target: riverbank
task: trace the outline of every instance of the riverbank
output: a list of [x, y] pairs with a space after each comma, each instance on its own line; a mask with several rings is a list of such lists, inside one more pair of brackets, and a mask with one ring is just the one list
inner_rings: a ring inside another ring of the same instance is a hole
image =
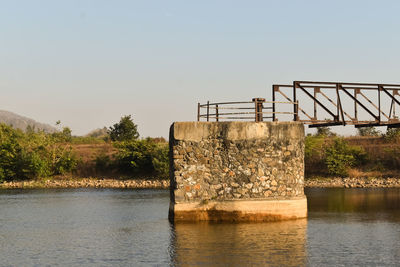
[[308, 188], [381, 188], [396, 187], [400, 187], [400, 178], [381, 178], [369, 177], [349, 178], [333, 177], [335, 178], [316, 177], [311, 178], [307, 178], [305, 181], [305, 187]]
[[17, 181], [5, 182], [0, 184], [0, 189], [17, 189], [40, 188], [120, 188], [143, 189], [165, 189], [169, 188], [169, 180], [157, 180], [135, 179], [109, 179], [87, 178], [74, 178], [68, 179], [63, 178], [63, 179], [32, 180], [30, 181]]
[[[169, 180], [163, 179], [118, 179], [86, 178], [61, 178], [59, 179], [36, 180], [24, 181], [16, 181], [0, 183], [0, 189], [17, 189], [40, 188], [120, 188], [143, 189], [169, 189]], [[314, 177], [305, 179], [305, 188], [371, 188], [400, 187], [400, 178], [343, 178], [337, 177], [333, 178], [317, 177]]]

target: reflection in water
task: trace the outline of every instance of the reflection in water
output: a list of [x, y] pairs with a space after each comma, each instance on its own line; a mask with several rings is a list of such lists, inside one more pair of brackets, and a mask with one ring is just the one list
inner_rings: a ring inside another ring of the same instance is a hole
[[400, 189], [396, 188], [343, 189], [309, 189], [305, 190], [308, 200], [309, 212], [307, 238], [307, 263], [314, 266], [389, 266], [399, 266], [400, 254]]
[[306, 240], [307, 220], [303, 219], [282, 222], [266, 223], [231, 224], [225, 223], [176, 224], [172, 226], [171, 244], [170, 247], [171, 261], [174, 265], [181, 266], [195, 266], [199, 265], [210, 266], [245, 266], [250, 263], [254, 266], [276, 265], [295, 266], [304, 265], [306, 261], [305, 240]]
[[366, 216], [354, 216], [352, 218], [372, 220], [381, 220], [400, 221], [400, 188], [374, 188], [354, 189], [330, 188], [328, 189], [306, 189], [305, 192], [307, 196], [309, 213], [319, 213], [323, 216], [330, 216], [331, 213], [343, 214], [354, 213], [364, 214]]
[[167, 217], [169, 200], [169, 192], [165, 190], [106, 190], [96, 189], [62, 190], [0, 190], [0, 266], [169, 266], [299, 266], [303, 265], [316, 266], [398, 266], [400, 261], [400, 189], [381, 188], [383, 189], [306, 189], [309, 207], [308, 219], [273, 223], [235, 224], [169, 224]]

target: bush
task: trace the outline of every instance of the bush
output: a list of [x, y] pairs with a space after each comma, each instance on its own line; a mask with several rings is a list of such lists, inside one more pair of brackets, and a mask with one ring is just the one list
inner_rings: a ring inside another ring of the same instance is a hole
[[324, 156], [325, 138], [326, 137], [320, 136], [306, 136], [305, 141], [305, 160], [309, 162], [310, 163], [317, 163], [323, 160]]
[[342, 176], [346, 176], [349, 168], [360, 164], [366, 161], [366, 154], [364, 150], [360, 147], [356, 146], [351, 146], [342, 138], [335, 138], [332, 145], [326, 149], [325, 163], [328, 170], [329, 174], [334, 175]]
[[389, 169], [393, 170], [394, 169], [399, 169], [400, 167], [400, 148], [395, 146], [393, 147], [384, 149], [384, 153], [383, 162], [385, 166]]
[[158, 143], [155, 148], [152, 159], [152, 162], [154, 170], [158, 175], [166, 179], [169, 175], [169, 148], [168, 144], [162, 143]]
[[115, 147], [118, 148], [118, 152], [116, 156], [118, 165], [120, 169], [127, 173], [142, 174], [156, 174], [163, 177], [167, 177], [169, 169], [169, 160], [168, 156], [169, 148], [167, 143], [155, 143], [152, 139], [148, 138], [143, 140], [133, 140], [115, 143]]
[[382, 133], [374, 127], [362, 127], [357, 129], [358, 133], [358, 135], [363, 136], [378, 136]]
[[102, 153], [96, 157], [95, 163], [95, 167], [97, 171], [104, 173], [110, 171], [113, 167], [113, 162], [109, 155]]
[[400, 137], [400, 129], [398, 128], [388, 128], [387, 131], [384, 136], [384, 139], [389, 142], [397, 141]]
[[68, 127], [64, 127], [61, 132], [56, 132], [52, 134], [52, 136], [56, 142], [71, 142], [72, 138], [72, 132], [70, 128]]
[[318, 127], [317, 130], [316, 135], [319, 136], [324, 136], [326, 137], [331, 136], [335, 136], [337, 135], [333, 132], [331, 130], [329, 127], [324, 126], [322, 127]]
[[53, 165], [53, 169], [52, 174], [58, 175], [59, 174], [65, 174], [70, 172], [76, 169], [78, 161], [74, 152], [73, 152], [71, 147], [67, 148], [65, 148], [58, 152], [55, 156], [55, 160], [52, 165]]
[[[22, 179], [29, 179], [49, 176], [73, 171], [76, 168], [77, 160], [75, 155], [71, 148], [62, 143], [66, 140], [59, 135], [49, 134], [42, 132], [29, 131], [25, 133], [4, 124], [0, 124], [0, 181]], [[66, 132], [61, 133], [65, 134]]]

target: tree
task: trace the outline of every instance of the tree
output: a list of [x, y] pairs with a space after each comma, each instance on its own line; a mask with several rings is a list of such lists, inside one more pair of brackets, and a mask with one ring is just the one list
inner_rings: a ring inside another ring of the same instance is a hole
[[134, 140], [138, 139], [139, 135], [139, 134], [137, 130], [137, 126], [133, 121], [130, 114], [125, 116], [121, 117], [120, 122], [115, 124], [114, 125], [110, 127], [108, 132], [112, 141], [123, 141]]
[[380, 131], [378, 130], [374, 127], [362, 127], [357, 129], [358, 131], [358, 135], [363, 136], [378, 136], [380, 135]]
[[400, 129], [398, 128], [388, 128], [384, 136], [385, 140], [389, 141], [393, 141], [399, 138], [400, 136]]
[[316, 135], [319, 136], [335, 136], [336, 134], [332, 132], [330, 128], [325, 126], [321, 126], [323, 127], [319, 127], [318, 126]]

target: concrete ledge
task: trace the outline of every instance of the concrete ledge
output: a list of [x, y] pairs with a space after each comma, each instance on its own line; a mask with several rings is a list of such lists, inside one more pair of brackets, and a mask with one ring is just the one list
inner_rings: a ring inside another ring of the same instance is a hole
[[229, 140], [233, 141], [238, 140], [264, 139], [272, 137], [279, 139], [284, 138], [291, 138], [300, 139], [304, 137], [304, 125], [300, 122], [219, 122], [217, 123], [213, 122], [175, 122], [172, 126], [173, 138], [176, 140], [181, 140], [198, 142], [202, 140], [211, 138]]
[[174, 222], [217, 221], [246, 222], [261, 222], [276, 221], [292, 219], [307, 218], [307, 201], [305, 196], [290, 199], [264, 200], [247, 200], [221, 201], [211, 201], [202, 204], [200, 203], [170, 203], [170, 212], [169, 219]]

